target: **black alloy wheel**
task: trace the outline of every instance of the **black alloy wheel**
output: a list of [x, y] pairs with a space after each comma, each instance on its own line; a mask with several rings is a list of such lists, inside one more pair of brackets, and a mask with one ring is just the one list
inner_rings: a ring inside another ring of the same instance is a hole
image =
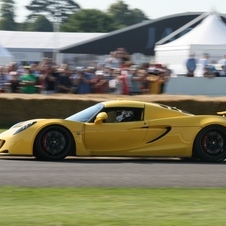
[[194, 153], [199, 159], [203, 161], [214, 162], [223, 161], [226, 157], [226, 128], [222, 126], [218, 125], [212, 125], [204, 128], [199, 132], [195, 140], [194, 147]]
[[52, 125], [45, 128], [40, 131], [35, 140], [34, 147], [34, 156], [42, 160], [61, 160], [63, 159], [72, 153], [74, 145], [73, 137], [67, 129], [61, 126], [56, 125]]

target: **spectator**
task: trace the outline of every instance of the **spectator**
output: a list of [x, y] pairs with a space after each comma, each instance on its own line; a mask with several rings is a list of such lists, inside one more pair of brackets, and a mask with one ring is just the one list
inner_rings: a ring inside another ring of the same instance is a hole
[[225, 69], [226, 67], [226, 54], [224, 54], [223, 58], [218, 61], [218, 65], [219, 63], [222, 67], [223, 65]]
[[169, 65], [164, 64], [166, 65], [162, 65], [162, 69], [163, 69], [165, 73], [164, 78], [165, 76], [165, 80], [168, 80], [171, 76], [173, 73], [173, 71], [167, 66]]
[[159, 71], [159, 80], [158, 80], [160, 87], [160, 93], [164, 93], [166, 83], [170, 77], [171, 75], [171, 70], [165, 65], [163, 65], [162, 68], [163, 69]]
[[39, 72], [40, 72], [37, 83], [40, 87], [41, 91], [41, 94], [44, 89], [45, 87], [45, 79], [47, 71], [47, 67], [48, 69], [47, 65], [41, 64], [39, 66]]
[[221, 71], [220, 69], [219, 71], [218, 74], [219, 72], [219, 77], [226, 77], [226, 71], [225, 66], [222, 65], [221, 67]]
[[219, 73], [216, 69], [214, 65], [215, 64], [217, 63], [214, 61], [212, 61], [207, 67], [207, 69], [208, 73], [206, 77], [212, 78], [213, 77], [218, 77], [219, 75]]
[[108, 65], [112, 68], [116, 68], [114, 69], [118, 68], [121, 68], [122, 61], [121, 58], [121, 53], [119, 51], [115, 51], [113, 54], [113, 55], [112, 59], [110, 63], [112, 64]]
[[73, 84], [70, 78], [71, 74], [71, 72], [69, 68], [67, 67], [60, 69], [59, 70], [58, 83], [57, 88], [57, 92], [60, 93], [70, 93], [73, 86]]
[[110, 55], [105, 59], [104, 64], [104, 66], [110, 68], [114, 66], [113, 63], [112, 63], [115, 57], [115, 53], [116, 52], [112, 51], [108, 54]]
[[29, 66], [25, 66], [25, 74], [21, 75], [19, 79], [22, 93], [27, 93], [29, 94], [36, 93], [36, 88], [35, 86], [37, 82], [37, 77], [34, 75], [32, 73]]
[[150, 65], [149, 63], [142, 63], [140, 67], [141, 70], [148, 70], [148, 69]]
[[114, 79], [111, 79], [109, 82], [109, 88], [111, 89], [111, 93], [116, 94], [123, 94], [122, 82], [121, 77], [121, 73], [120, 69], [115, 69], [113, 75], [114, 75]]
[[13, 93], [18, 93], [20, 92], [20, 88], [19, 75], [17, 72], [18, 71], [11, 71], [10, 74], [9, 82], [10, 84], [10, 92]]
[[30, 65], [30, 68], [31, 72], [37, 79], [37, 81], [40, 74], [40, 70], [38, 69], [38, 65], [33, 63], [33, 64]]
[[149, 82], [150, 92], [152, 94], [158, 94], [163, 93], [165, 81], [166, 73], [161, 64], [151, 64], [147, 71], [149, 75], [147, 78]]
[[189, 57], [186, 62], [187, 74], [188, 77], [194, 77], [194, 73], [196, 69], [197, 60], [195, 58], [195, 54], [193, 53], [192, 52], [189, 56]]
[[221, 77], [225, 77], [226, 75], [226, 54], [224, 54], [223, 58], [218, 61], [218, 65], [219, 63], [221, 67], [221, 69], [219, 73], [220, 78]]
[[42, 77], [43, 82], [42, 80], [41, 82], [43, 86], [42, 91], [43, 94], [52, 94], [56, 92], [57, 81], [58, 79], [58, 74], [56, 73], [54, 73], [54, 67], [51, 67], [47, 66], [45, 70], [44, 70], [42, 75], [40, 75], [40, 79]]
[[130, 56], [125, 48], [117, 48], [116, 51], [114, 51], [110, 52], [110, 55], [105, 59], [104, 64], [105, 67], [114, 68], [125, 68], [126, 66], [130, 66], [131, 64], [130, 60]]
[[136, 66], [134, 65], [135, 66], [131, 66], [129, 69], [130, 86], [130, 94], [132, 95], [136, 95], [141, 94], [141, 85], [142, 77], [138, 75]]
[[0, 93], [1, 93], [5, 92], [5, 88], [6, 84], [8, 81], [8, 68], [6, 67], [0, 67]]
[[138, 73], [141, 78], [141, 90], [142, 94], [149, 94], [150, 92], [150, 83], [148, 79], [149, 74], [148, 74], [147, 70], [149, 69], [140, 69]]
[[109, 86], [109, 82], [114, 79], [114, 69], [112, 68], [105, 67], [104, 74], [104, 76], [103, 76], [107, 83], [106, 85], [106, 89], [105, 91], [106, 93], [110, 93], [111, 92], [111, 88]]
[[104, 72], [102, 71], [96, 71], [95, 76], [94, 80], [93, 78], [92, 81], [92, 89], [93, 93], [105, 93], [105, 92], [107, 88], [108, 82], [104, 77]]
[[122, 69], [121, 72], [120, 80], [122, 81], [122, 94], [126, 95], [130, 94], [130, 85], [131, 87], [130, 80], [128, 70], [129, 69]]
[[130, 66], [131, 66], [130, 57], [130, 56], [126, 49], [124, 48], [117, 48], [117, 50], [116, 50], [120, 58], [121, 63], [121, 67]]
[[77, 94], [87, 94], [92, 92], [92, 81], [93, 77], [91, 73], [85, 72], [83, 71], [85, 70], [78, 70], [76, 75], [74, 75], [72, 79], [73, 79], [73, 83], [77, 88]]
[[201, 58], [200, 57], [199, 63], [201, 67], [201, 76], [204, 76], [205, 77], [209, 75], [208, 66], [210, 64], [209, 59], [209, 54], [205, 53], [204, 53]]

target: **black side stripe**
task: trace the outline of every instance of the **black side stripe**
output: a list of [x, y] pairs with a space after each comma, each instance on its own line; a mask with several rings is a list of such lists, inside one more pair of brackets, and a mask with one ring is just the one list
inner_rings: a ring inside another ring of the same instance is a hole
[[147, 143], [151, 143], [161, 138], [167, 134], [169, 131], [170, 133], [171, 127], [167, 127], [166, 130], [167, 128], [166, 132], [163, 133], [163, 134], [156, 138], [152, 140], [147, 142]]

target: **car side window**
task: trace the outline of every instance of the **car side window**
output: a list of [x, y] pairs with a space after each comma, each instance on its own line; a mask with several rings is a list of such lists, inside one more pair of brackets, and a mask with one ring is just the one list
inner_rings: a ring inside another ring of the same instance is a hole
[[108, 115], [108, 119], [105, 120], [104, 123], [116, 123], [138, 121], [142, 121], [143, 119], [143, 110], [145, 109], [139, 108], [123, 108], [119, 107], [121, 108], [109, 108], [103, 109]]
[[115, 111], [108, 111], [110, 112], [106, 112], [108, 116], [108, 117], [105, 121], [105, 123], [114, 123], [115, 121]]

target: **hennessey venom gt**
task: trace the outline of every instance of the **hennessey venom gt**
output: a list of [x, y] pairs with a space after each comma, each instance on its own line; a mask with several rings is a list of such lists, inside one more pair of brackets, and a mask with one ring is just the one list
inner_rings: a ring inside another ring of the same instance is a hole
[[[64, 119], [34, 119], [18, 123], [0, 134], [0, 154], [5, 155], [34, 156], [42, 160], [61, 160], [68, 156], [77, 156], [81, 157], [85, 156], [114, 157], [171, 157], [190, 158], [194, 157], [202, 161], [212, 161], [210, 162], [223, 161], [226, 157], [226, 118], [219, 115], [195, 115], [181, 110], [174, 107], [167, 106], [162, 104], [137, 101], [119, 100], [109, 101], [99, 103]], [[225, 114], [226, 112], [219, 112], [219, 114]]]

